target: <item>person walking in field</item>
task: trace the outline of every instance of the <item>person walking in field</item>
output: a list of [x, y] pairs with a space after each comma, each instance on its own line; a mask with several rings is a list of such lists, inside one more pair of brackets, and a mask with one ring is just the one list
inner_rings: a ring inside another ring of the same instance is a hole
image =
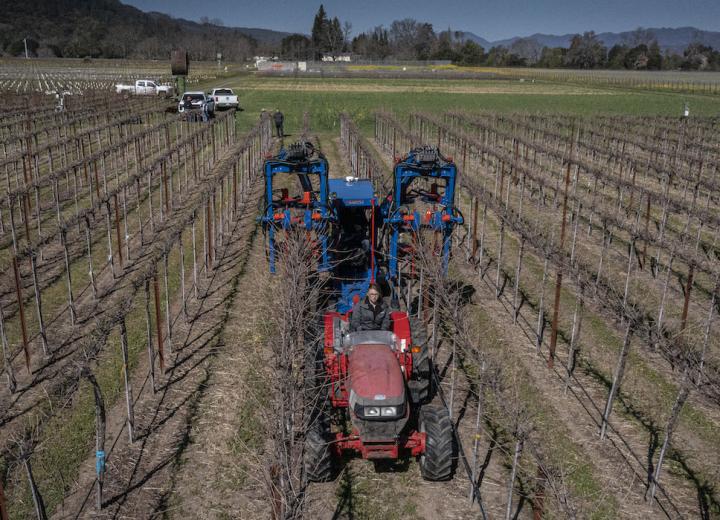
[[365, 300], [359, 302], [354, 305], [350, 319], [350, 332], [374, 330], [390, 330], [391, 323], [390, 318], [390, 311], [384, 304], [381, 294], [380, 286], [371, 282]]
[[273, 115], [273, 119], [275, 124], [276, 130], [276, 137], [280, 138], [284, 137], [284, 128], [283, 130], [284, 117], [283, 113], [277, 108]]
[[208, 122], [211, 116], [210, 111], [210, 103], [206, 101], [203, 105], [202, 108], [202, 118], [203, 122]]

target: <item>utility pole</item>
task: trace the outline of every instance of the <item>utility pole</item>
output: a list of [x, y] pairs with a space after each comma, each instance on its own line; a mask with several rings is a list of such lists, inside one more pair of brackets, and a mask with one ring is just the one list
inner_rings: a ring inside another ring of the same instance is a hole
[[24, 43], [25, 55], [26, 59], [29, 59], [29, 55], [28, 51], [27, 40], [28, 39], [27, 37], [23, 39]]

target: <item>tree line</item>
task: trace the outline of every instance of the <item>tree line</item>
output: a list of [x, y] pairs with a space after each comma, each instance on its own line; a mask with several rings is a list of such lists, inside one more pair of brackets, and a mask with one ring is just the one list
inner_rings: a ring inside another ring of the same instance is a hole
[[345, 53], [362, 60], [445, 60], [461, 66], [521, 66], [551, 68], [593, 69], [600, 68], [639, 70], [720, 70], [720, 52], [702, 43], [691, 43], [682, 54], [662, 51], [651, 31], [637, 29], [627, 41], [608, 48], [593, 32], [574, 35], [568, 47], [545, 47], [533, 38], [521, 38], [506, 46], [494, 46], [488, 49], [467, 38], [465, 33], [448, 29], [437, 32], [432, 24], [409, 18], [394, 21], [387, 27], [381, 25], [351, 37], [352, 23], [328, 15], [322, 4], [317, 11], [309, 35], [295, 34], [273, 40], [264, 35], [222, 26], [220, 19], [204, 17], [197, 22], [176, 19], [166, 15], [145, 13], [115, 0], [88, 2], [76, 0], [37, 0], [33, 2], [14, 2], [13, 17], [0, 22], [0, 55], [24, 56], [26, 43], [29, 56], [56, 57], [167, 59], [173, 48], [187, 48], [193, 60], [214, 60], [219, 52], [228, 61], [244, 61], [259, 54], [294, 60], [316, 60]]
[[651, 31], [640, 29], [634, 31], [628, 41], [608, 48], [592, 31], [574, 35], [568, 47], [547, 47], [532, 38], [519, 38], [508, 46], [496, 46], [486, 49], [460, 32], [449, 29], [436, 32], [432, 24], [409, 18], [393, 21], [389, 27], [379, 26], [349, 38], [351, 27], [350, 22], [341, 23], [337, 17], [330, 19], [321, 4], [314, 21], [310, 37], [297, 33], [282, 39], [279, 56], [285, 59], [308, 60], [347, 53], [364, 60], [445, 60], [463, 66], [522, 66], [546, 68], [653, 70], [720, 70], [720, 52], [702, 43], [692, 43], [680, 54], [667, 51], [663, 52]]
[[218, 19], [201, 18], [199, 22], [191, 22], [156, 13], [149, 14], [114, 0], [100, 0], [92, 2], [75, 0], [36, 0], [32, 2], [12, 2], [12, 16], [0, 20], [0, 55], [13, 56], [25, 56], [25, 42], [30, 57], [113, 58], [168, 59], [172, 48], [188, 48], [194, 60], [214, 60], [219, 52], [228, 60], [244, 61], [258, 52], [271, 52], [273, 48], [262, 43], [238, 29], [224, 27]]

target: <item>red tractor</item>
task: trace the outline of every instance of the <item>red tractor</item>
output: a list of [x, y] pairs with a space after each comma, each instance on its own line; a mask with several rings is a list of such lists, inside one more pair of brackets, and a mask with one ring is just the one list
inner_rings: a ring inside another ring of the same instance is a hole
[[[329, 311], [324, 318], [324, 339], [319, 374], [326, 374], [323, 388], [328, 392], [328, 403], [337, 420], [331, 421], [327, 409], [318, 414], [306, 438], [305, 459], [306, 472], [310, 481], [326, 481], [333, 477], [333, 461], [345, 454], [357, 454], [372, 461], [396, 460], [406, 457], [419, 457], [421, 473], [426, 480], [447, 480], [452, 476], [456, 459], [456, 448], [451, 420], [445, 408], [426, 404], [430, 396], [431, 368], [427, 345], [413, 343], [409, 319], [404, 312], [392, 312], [392, 331], [367, 331], [348, 333], [348, 316]], [[423, 324], [417, 323], [417, 330], [422, 330]]]

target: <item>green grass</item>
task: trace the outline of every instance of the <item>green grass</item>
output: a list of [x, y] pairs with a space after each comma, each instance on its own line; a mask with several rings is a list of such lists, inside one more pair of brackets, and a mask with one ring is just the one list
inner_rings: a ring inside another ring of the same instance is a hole
[[[615, 497], [604, 495], [597, 469], [584, 452], [584, 447], [572, 439], [570, 433], [562, 423], [558, 423], [555, 412], [546, 402], [548, 396], [540, 395], [532, 382], [532, 376], [526, 372], [521, 360], [515, 357], [515, 352], [506, 345], [494, 321], [481, 306], [475, 306], [470, 312], [474, 324], [483, 334], [483, 347], [492, 357], [505, 360], [501, 377], [505, 388], [516, 387], [517, 396], [527, 410], [532, 411], [532, 423], [536, 440], [540, 441], [548, 462], [567, 471], [567, 482], [571, 495], [582, 502], [592, 514], [590, 518], [599, 519], [616, 518], [619, 505]], [[496, 404], [492, 406], [492, 400], [504, 397], [493, 393], [489, 403], [495, 411], [495, 419], [501, 428], [506, 419]], [[467, 363], [464, 367], [466, 374], [472, 379], [472, 363]], [[533, 461], [527, 461], [532, 467]]]
[[268, 436], [268, 430], [259, 411], [266, 408], [269, 404], [269, 397], [271, 393], [266, 376], [258, 367], [264, 366], [265, 362], [255, 352], [250, 354], [251, 362], [242, 380], [252, 397], [239, 403], [236, 418], [237, 428], [233, 437], [229, 444], [229, 449], [234, 461], [232, 466], [230, 482], [237, 488], [243, 488], [247, 483], [247, 479], [256, 468], [252, 463], [264, 455], [264, 445]]
[[[522, 88], [509, 82], [488, 82], [468, 81], [464, 83], [454, 80], [401, 80], [339, 79], [253, 78], [229, 78], [222, 83], [235, 89], [244, 111], [237, 115], [241, 128], [250, 128], [263, 108], [270, 111], [279, 108], [285, 115], [285, 132], [296, 136], [301, 128], [303, 112], [310, 111], [313, 130], [338, 132], [338, 115], [342, 112], [349, 112], [365, 133], [372, 133], [374, 111], [384, 108], [400, 113], [419, 110], [439, 113], [450, 110], [475, 111], [565, 113], [582, 115], [603, 114], [679, 116], [685, 101], [689, 101], [694, 115], [715, 116], [720, 114], [720, 99], [707, 96], [665, 93], [642, 92], [605, 88], [570, 87], [559, 84], [536, 87], [544, 93], [538, 94], [533, 92], [537, 84], [523, 84]], [[481, 89], [487, 86], [493, 87], [488, 93], [458, 93], [451, 90], [459, 85]], [[423, 85], [436, 90], [422, 91], [416, 87]], [[401, 87], [413, 87], [409, 92], [403, 92]], [[507, 93], [492, 90], [508, 88]], [[371, 90], [373, 85], [377, 86], [377, 91]], [[440, 91], [447, 86], [448, 92]], [[391, 91], [382, 91], [386, 86]]]

